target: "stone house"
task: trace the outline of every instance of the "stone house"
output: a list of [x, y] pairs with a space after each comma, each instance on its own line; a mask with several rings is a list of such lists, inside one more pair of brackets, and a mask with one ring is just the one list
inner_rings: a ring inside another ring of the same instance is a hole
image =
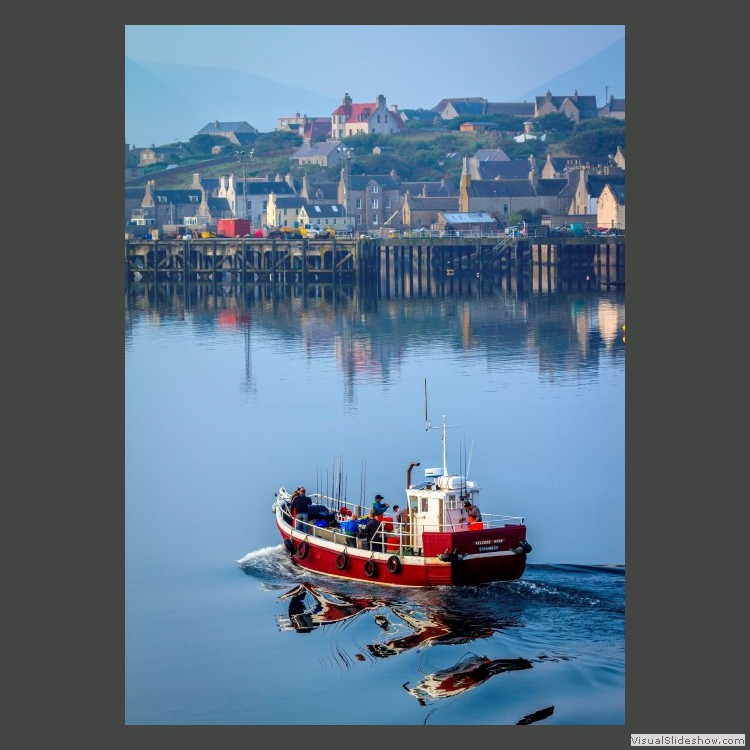
[[311, 182], [307, 173], [303, 173], [302, 184], [299, 194], [306, 203], [310, 204], [314, 203], [332, 205], [339, 203], [339, 182]]
[[168, 224], [187, 224], [186, 219], [196, 219], [205, 193], [199, 189], [157, 189], [153, 180], [149, 180], [146, 184], [139, 205], [131, 209], [128, 222], [141, 226], [162, 229]]
[[198, 132], [197, 135], [209, 135], [223, 137], [227, 139], [234, 145], [242, 146], [251, 143], [258, 132], [258, 130], [245, 121], [237, 121], [225, 122], [216, 120], [202, 127]]
[[338, 202], [342, 204], [352, 220], [352, 225], [355, 230], [365, 231], [382, 226], [386, 220], [390, 219], [393, 213], [401, 210], [401, 199], [400, 182], [394, 173], [383, 175], [350, 175], [346, 186], [347, 179], [346, 170], [342, 170], [339, 186]]
[[305, 143], [296, 150], [290, 157], [290, 162], [301, 166], [308, 165], [316, 165], [327, 168], [336, 165], [341, 161], [338, 149], [341, 145], [341, 141], [328, 141], [324, 142]]
[[598, 112], [598, 117], [605, 117], [625, 121], [625, 99], [616, 99], [611, 95], [609, 100], [604, 107], [600, 108]]
[[[247, 217], [255, 227], [268, 223], [266, 216], [267, 209], [271, 193], [277, 196], [292, 196], [296, 195], [291, 174], [287, 174], [284, 180], [278, 174], [275, 180], [248, 178], [244, 181], [232, 174], [220, 177], [220, 185], [217, 196], [227, 199], [233, 212], [232, 217]], [[244, 212], [242, 202], [244, 197], [245, 203]]]
[[563, 113], [570, 119], [577, 123], [583, 120], [598, 118], [598, 111], [595, 96], [580, 96], [576, 89], [573, 95], [559, 96], [553, 96], [549, 89], [545, 95], [535, 97], [534, 119], [548, 114], [557, 113]]
[[607, 182], [602, 189], [597, 202], [597, 207], [596, 214], [598, 227], [604, 227], [625, 230], [625, 190], [624, 185], [614, 187]]
[[419, 194], [413, 195], [408, 192], [403, 197], [400, 225], [403, 228], [417, 228], [421, 227], [430, 228], [438, 223], [440, 214], [446, 212], [457, 212], [459, 207], [459, 197], [457, 193], [452, 196], [428, 196]]
[[342, 104], [331, 114], [331, 137], [339, 140], [356, 134], [392, 134], [402, 132], [405, 128], [405, 123], [398, 114], [395, 105], [392, 111], [387, 108], [385, 95], [379, 95], [374, 103], [353, 103], [352, 99], [347, 92], [343, 97]]
[[474, 180], [469, 173], [467, 157], [461, 178], [459, 207], [461, 212], [467, 213], [482, 212], [488, 213], [501, 219], [523, 210], [533, 213], [540, 211], [547, 213], [559, 213], [563, 205], [567, 202], [561, 195], [567, 186], [567, 180], [554, 180], [539, 179], [538, 174], [532, 163], [525, 179], [508, 179]]
[[330, 227], [337, 233], [350, 232], [351, 228], [344, 214], [342, 205], [321, 204], [314, 203], [310, 204], [303, 204], [298, 213], [298, 220], [301, 226], [316, 225], [323, 229]]
[[485, 212], [441, 212], [436, 223], [437, 230], [445, 230], [482, 232], [495, 231], [498, 227], [498, 222], [493, 216]]
[[299, 226], [300, 220], [299, 215], [302, 208], [305, 204], [304, 200], [300, 197], [296, 196], [278, 196], [272, 191], [269, 196], [266, 213], [267, 225], [279, 228], [287, 227], [292, 228]]

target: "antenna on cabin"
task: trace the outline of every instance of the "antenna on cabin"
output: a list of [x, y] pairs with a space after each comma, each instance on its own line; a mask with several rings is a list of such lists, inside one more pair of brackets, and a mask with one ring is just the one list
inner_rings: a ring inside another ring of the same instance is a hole
[[427, 392], [427, 380], [425, 377], [424, 384], [424, 396], [425, 418], [425, 430], [428, 431], [431, 429], [431, 425], [430, 421], [428, 417]]
[[[448, 427], [455, 427], [459, 425], [452, 425], [448, 426], [446, 423], [446, 415], [442, 415], [442, 431], [443, 453], [443, 474], [448, 476], [447, 465], [447, 454], [446, 431]], [[433, 428], [428, 416], [427, 395], [427, 380], [426, 377], [424, 382], [425, 402], [425, 430], [428, 431]]]

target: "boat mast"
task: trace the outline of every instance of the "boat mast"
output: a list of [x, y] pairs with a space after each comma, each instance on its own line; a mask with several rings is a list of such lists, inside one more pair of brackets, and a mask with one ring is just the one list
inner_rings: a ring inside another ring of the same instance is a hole
[[446, 477], [448, 475], [447, 464], [447, 457], [446, 424], [446, 415], [442, 415], [442, 431], [443, 453], [443, 473]]

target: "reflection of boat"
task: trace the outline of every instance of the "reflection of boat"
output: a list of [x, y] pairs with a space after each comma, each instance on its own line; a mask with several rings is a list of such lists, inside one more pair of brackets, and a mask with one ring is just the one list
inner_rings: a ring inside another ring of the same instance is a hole
[[429, 646], [439, 644], [460, 644], [479, 638], [488, 638], [494, 633], [493, 629], [482, 623], [475, 623], [462, 617], [450, 618], [444, 615], [440, 616], [408, 611], [401, 607], [389, 605], [392, 612], [413, 630], [410, 634], [381, 643], [368, 644], [367, 648], [374, 657], [388, 657], [419, 646]]
[[300, 530], [294, 528], [290, 509], [292, 497], [283, 486], [278, 490], [273, 508], [277, 526], [287, 550], [294, 561], [305, 569], [326, 575], [386, 585], [418, 587], [477, 583], [519, 579], [523, 573], [531, 547], [526, 540], [526, 528], [523, 518], [484, 513], [482, 522], [470, 525], [464, 511], [464, 500], [477, 501], [479, 485], [463, 476], [449, 473], [447, 469], [445, 435], [447, 426], [443, 415], [443, 467], [425, 469], [425, 482], [411, 484], [411, 471], [419, 462], [413, 461], [407, 469], [405, 507], [409, 515], [409, 523], [394, 525], [393, 520], [384, 516], [372, 542], [346, 535], [340, 528], [325, 528], [319, 521], [335, 519], [340, 524], [355, 512], [362, 513], [362, 507], [343, 498], [315, 494], [315, 511]]
[[[338, 623], [352, 618], [364, 611], [382, 606], [381, 602], [367, 598], [350, 598], [308, 583], [303, 583], [282, 595], [279, 599], [289, 599], [288, 617], [279, 617], [279, 623], [283, 630], [292, 628], [300, 632], [309, 632], [320, 625]], [[308, 607], [307, 602], [308, 598], [312, 599], [313, 604]]]
[[427, 699], [438, 699], [458, 695], [481, 684], [493, 676], [505, 672], [523, 670], [532, 668], [531, 662], [522, 658], [492, 660], [488, 658], [469, 654], [452, 667], [426, 675], [414, 688], [407, 687], [409, 683], [405, 683], [403, 687], [422, 703]]

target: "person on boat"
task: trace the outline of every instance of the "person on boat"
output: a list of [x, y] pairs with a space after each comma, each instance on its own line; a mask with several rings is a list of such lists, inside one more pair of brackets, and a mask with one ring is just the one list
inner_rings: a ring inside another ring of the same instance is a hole
[[381, 521], [377, 518], [374, 510], [371, 510], [369, 514], [369, 518], [364, 528], [363, 533], [371, 550], [383, 552], [382, 534], [379, 530], [381, 526]]
[[482, 522], [482, 516], [479, 508], [468, 499], [464, 501], [464, 509], [468, 517], [468, 522], [471, 529], [472, 524], [477, 524]]
[[387, 503], [382, 502], [384, 499], [382, 495], [378, 494], [375, 497], [372, 508], [374, 512], [375, 516], [382, 516], [387, 510], [391, 506]]
[[395, 517], [395, 521], [405, 527], [409, 525], [409, 512], [408, 507], [400, 508], [400, 505], [394, 505], [393, 510]]
[[360, 529], [359, 519], [359, 515], [355, 512], [353, 512], [352, 516], [341, 524], [342, 532], [348, 536], [356, 536]]
[[312, 503], [312, 499], [306, 495], [306, 489], [300, 485], [299, 492], [294, 498], [291, 505], [295, 521], [295, 530], [304, 531], [308, 521], [309, 515], [309, 507]]

